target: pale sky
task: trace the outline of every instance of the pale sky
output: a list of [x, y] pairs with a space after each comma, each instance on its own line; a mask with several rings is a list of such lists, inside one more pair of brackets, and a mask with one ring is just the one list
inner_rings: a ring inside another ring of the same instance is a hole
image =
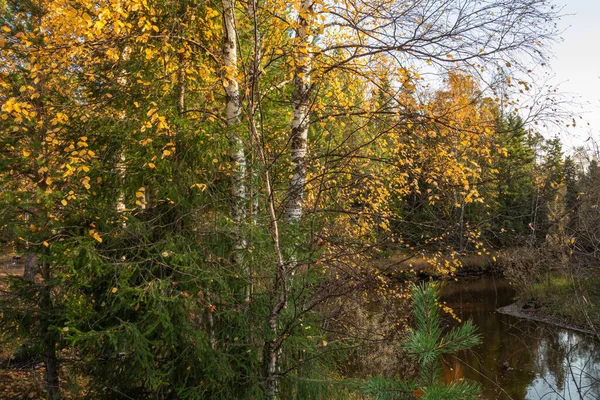
[[561, 91], [575, 98], [581, 104], [568, 107], [574, 112], [580, 113], [584, 121], [578, 120], [578, 128], [568, 128], [566, 133], [560, 135], [567, 152], [574, 147], [586, 144], [585, 140], [592, 136], [596, 141], [600, 141], [600, 0], [554, 0], [554, 4], [558, 6], [564, 5], [563, 14], [566, 14], [560, 23], [563, 39], [553, 45], [554, 57], [551, 61], [551, 66], [554, 73], [553, 84], [560, 84]]

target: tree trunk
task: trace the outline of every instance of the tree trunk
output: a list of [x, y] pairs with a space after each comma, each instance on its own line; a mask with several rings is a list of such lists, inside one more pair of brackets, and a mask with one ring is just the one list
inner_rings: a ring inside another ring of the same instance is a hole
[[[244, 267], [243, 254], [247, 246], [246, 240], [243, 230], [243, 223], [246, 217], [247, 196], [245, 183], [246, 167], [246, 160], [243, 141], [239, 133], [240, 123], [240, 111], [241, 107], [239, 90], [237, 60], [237, 35], [235, 21], [235, 2], [231, 0], [222, 0], [224, 29], [223, 46], [224, 73], [223, 84], [226, 94], [226, 113], [227, 131], [230, 144], [230, 152], [233, 165], [232, 192], [233, 201], [232, 212], [233, 221], [236, 225], [233, 247], [234, 248], [233, 261], [239, 267]], [[242, 271], [244, 276], [247, 276], [247, 271]]]
[[[285, 264], [281, 250], [278, 221], [275, 209], [275, 203], [265, 151], [262, 147], [257, 146], [262, 166], [267, 210], [269, 215], [269, 225], [276, 261], [276, 271], [271, 301], [272, 306], [268, 318], [269, 334], [265, 341], [263, 355], [263, 362], [266, 394], [269, 400], [279, 399], [279, 358], [284, 338], [278, 333], [279, 317], [287, 302], [287, 288]], [[250, 132], [255, 143], [261, 143], [255, 117], [256, 108], [254, 101], [258, 81], [258, 60], [253, 68], [256, 72], [252, 74], [252, 79], [250, 99]], [[255, 26], [255, 47], [259, 47], [259, 42]], [[255, 57], [260, 52], [255, 49]], [[256, 8], [256, 3], [252, 6]]]
[[50, 276], [49, 265], [44, 260], [41, 267], [42, 276], [44, 280], [40, 290], [40, 299], [39, 304], [41, 316], [40, 321], [40, 332], [43, 343], [46, 381], [46, 385], [49, 399], [54, 400], [60, 398], [59, 381], [59, 364], [56, 352], [56, 338], [54, 333], [50, 329], [50, 314], [52, 306], [51, 294], [51, 290], [48, 283]]
[[24, 263], [23, 279], [30, 282], [35, 282], [35, 276], [39, 271], [38, 261], [37, 256], [33, 253], [28, 254]]
[[303, 0], [298, 14], [298, 28], [296, 33], [297, 47], [296, 66], [294, 74], [294, 81], [295, 91], [293, 101], [293, 118], [291, 128], [291, 159], [293, 166], [293, 174], [288, 189], [285, 214], [287, 222], [296, 222], [300, 220], [303, 212], [302, 206], [307, 168], [307, 141], [310, 122], [309, 118], [310, 108], [310, 91], [312, 64], [312, 55], [310, 47], [314, 38], [311, 31], [311, 22], [313, 10], [313, 0]]
[[122, 228], [126, 228], [127, 223], [125, 214], [126, 208], [126, 203], [124, 189], [123, 189], [126, 171], [125, 158], [125, 153], [123, 149], [119, 156], [119, 161], [117, 164], [116, 168], [118, 175], [120, 184], [119, 193], [117, 198], [116, 207], [117, 214], [121, 220]]
[[[262, 56], [262, 37], [259, 31], [259, 26], [257, 18], [258, 8], [258, 0], [248, 0], [247, 14], [253, 25], [253, 48], [249, 68], [249, 88], [247, 97], [248, 109], [250, 124], [250, 141], [252, 153], [251, 174], [250, 172], [251, 182], [249, 190], [250, 205], [249, 203], [251, 221], [254, 228], [257, 224], [258, 210], [259, 206], [258, 185], [259, 179], [256, 150], [260, 143], [258, 139], [258, 133], [256, 125], [256, 118], [257, 109], [260, 105], [259, 88], [258, 86], [260, 78], [260, 68]], [[246, 304], [250, 304], [254, 285], [250, 262], [248, 266], [248, 282], [245, 299]]]

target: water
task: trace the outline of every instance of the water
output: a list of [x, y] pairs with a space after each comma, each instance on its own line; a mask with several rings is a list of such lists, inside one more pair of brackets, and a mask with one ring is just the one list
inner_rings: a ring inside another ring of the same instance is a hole
[[480, 346], [445, 359], [444, 372], [446, 379], [469, 379], [479, 382], [483, 388], [483, 399], [545, 400], [568, 399], [600, 399], [600, 346], [592, 337], [566, 329], [558, 328], [497, 313], [495, 309], [512, 303], [514, 291], [505, 280], [489, 277], [482, 277], [472, 281], [462, 282], [446, 282], [442, 289], [442, 300], [447, 302], [461, 319], [472, 319], [483, 336], [483, 342]]

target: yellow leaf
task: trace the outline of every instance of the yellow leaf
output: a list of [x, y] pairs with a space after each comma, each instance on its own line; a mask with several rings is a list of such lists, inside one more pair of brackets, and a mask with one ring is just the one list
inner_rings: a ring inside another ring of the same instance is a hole
[[61, 201], [62, 205], [65, 206], [68, 204], [66, 200], [64, 199], [62, 200]]
[[97, 232], [93, 229], [92, 228], [89, 232], [90, 235], [97, 241], [101, 243], [102, 243], [102, 239], [99, 234], [98, 232]]
[[24, 157], [29, 157], [31, 153], [25, 150], [23, 150], [23, 153]]
[[49, 243], [46, 241], [44, 241], [43, 244], [46, 248], [47, 247], [49, 246]]

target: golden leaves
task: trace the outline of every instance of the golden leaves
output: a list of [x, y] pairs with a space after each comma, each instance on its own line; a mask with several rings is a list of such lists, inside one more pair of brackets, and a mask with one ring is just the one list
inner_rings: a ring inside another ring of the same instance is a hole
[[82, 184], [88, 191], [91, 187], [90, 182], [90, 178], [89, 176], [85, 176], [81, 181]]
[[101, 243], [103, 241], [99, 233], [94, 229], [90, 229], [88, 232], [89, 235], [98, 242]]
[[145, 205], [145, 187], [141, 187], [136, 191], [135, 195], [136, 199], [135, 203], [139, 206], [142, 207]]

